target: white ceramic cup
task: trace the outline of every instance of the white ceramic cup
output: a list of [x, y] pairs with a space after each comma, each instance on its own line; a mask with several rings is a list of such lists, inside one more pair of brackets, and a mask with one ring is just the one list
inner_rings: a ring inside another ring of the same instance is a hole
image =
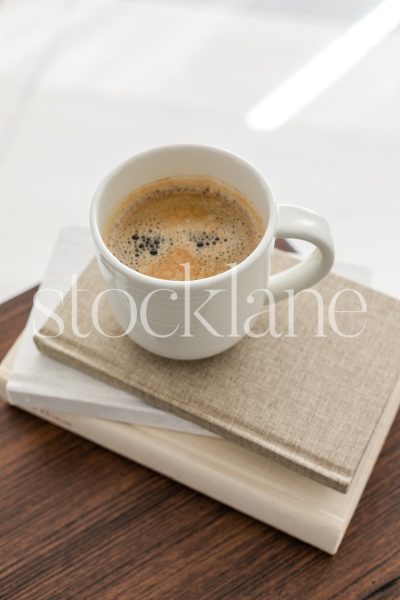
[[[224, 150], [206, 146], [188, 145], [174, 145], [150, 150], [133, 157], [114, 169], [102, 182], [96, 191], [92, 204], [90, 221], [100, 270], [108, 288], [107, 294], [116, 318], [124, 331], [138, 344], [150, 352], [173, 359], [199, 359], [217, 354], [231, 347], [246, 334], [249, 323], [262, 309], [268, 296], [274, 295], [275, 302], [288, 297], [287, 289], [295, 293], [316, 283], [330, 270], [335, 256], [328, 223], [316, 213], [297, 206], [276, 205], [270, 188], [264, 177], [251, 165], [240, 158]], [[254, 203], [266, 226], [265, 233], [255, 250], [240, 263], [225, 272], [206, 278], [190, 281], [172, 281], [147, 276], [128, 267], [119, 261], [106, 246], [101, 234], [111, 211], [120, 200], [136, 188], [162, 178], [184, 175], [209, 175], [235, 187]], [[297, 265], [279, 274], [270, 276], [271, 255], [276, 237], [303, 239], [317, 246], [312, 254]]]

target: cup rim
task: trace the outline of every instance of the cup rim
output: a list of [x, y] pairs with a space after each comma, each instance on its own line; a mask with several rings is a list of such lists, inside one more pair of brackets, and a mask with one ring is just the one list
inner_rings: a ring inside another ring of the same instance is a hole
[[[277, 209], [271, 189], [264, 176], [249, 162], [235, 154], [220, 147], [196, 144], [172, 144], [150, 148], [132, 156], [116, 166], [105, 176], [96, 189], [91, 203], [90, 214], [90, 227], [93, 238], [101, 256], [110, 262], [112, 266], [128, 277], [134, 277], [141, 282], [162, 287], [167, 286], [181, 288], [189, 284], [193, 288], [216, 284], [227, 277], [232, 277], [234, 273], [238, 274], [245, 269], [264, 252], [266, 252], [273, 239], [276, 228], [277, 214]], [[208, 277], [191, 280], [173, 280], [163, 279], [144, 274], [122, 263], [108, 248], [103, 239], [98, 222], [98, 210], [105, 187], [114, 178], [125, 168], [139, 159], [145, 158], [156, 152], [167, 152], [171, 150], [189, 150], [197, 149], [209, 151], [227, 156], [233, 161], [240, 164], [251, 172], [253, 176], [257, 178], [263, 189], [268, 203], [269, 217], [265, 233], [253, 251], [243, 260], [225, 271]]]

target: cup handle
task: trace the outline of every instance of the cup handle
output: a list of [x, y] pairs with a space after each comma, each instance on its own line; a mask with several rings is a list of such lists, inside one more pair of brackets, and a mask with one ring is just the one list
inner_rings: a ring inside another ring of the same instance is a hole
[[283, 238], [295, 238], [310, 242], [316, 246], [315, 250], [305, 260], [290, 268], [271, 277], [268, 287], [276, 302], [288, 297], [286, 290], [293, 290], [294, 294], [315, 284], [327, 274], [331, 268], [334, 260], [334, 249], [329, 226], [325, 219], [312, 211], [298, 206], [282, 205], [278, 207], [278, 222], [276, 237]]

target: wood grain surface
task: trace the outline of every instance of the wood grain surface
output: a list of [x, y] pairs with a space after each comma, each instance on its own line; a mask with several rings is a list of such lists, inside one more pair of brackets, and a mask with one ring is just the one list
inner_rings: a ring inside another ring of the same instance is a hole
[[[138, 465], [16, 409], [0, 403], [0, 600], [37, 599], [212, 599], [370, 599], [400, 599], [400, 497], [399, 493], [400, 419], [396, 420], [338, 555], [332, 557]], [[34, 289], [0, 306], [0, 358], [4, 355], [22, 329], [30, 308]]]

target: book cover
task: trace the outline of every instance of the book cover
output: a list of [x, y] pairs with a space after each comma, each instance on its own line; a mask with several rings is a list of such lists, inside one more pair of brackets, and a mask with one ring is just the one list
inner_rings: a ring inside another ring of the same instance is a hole
[[[348, 491], [366, 447], [399, 378], [400, 362], [400, 302], [342, 277], [330, 273], [316, 288], [324, 300], [323, 335], [316, 335], [315, 296], [303, 293], [296, 296], [296, 312], [301, 317], [296, 320], [296, 335], [264, 336], [257, 339], [246, 338], [231, 350], [211, 359], [190, 362], [169, 360], [149, 354], [126, 337], [115, 339], [103, 336], [93, 327], [87, 337], [77, 339], [71, 328], [71, 297], [67, 297], [57, 312], [66, 325], [63, 334], [55, 337], [57, 324], [51, 317], [35, 340], [42, 352], [110, 384], [142, 397], [150, 403], [283, 464], [313, 479], [342, 492]], [[92, 262], [80, 277], [78, 286], [89, 291], [79, 297], [78, 329], [88, 332], [90, 307], [96, 295], [105, 289], [96, 265]], [[327, 307], [341, 292], [345, 301], [338, 304], [341, 331], [353, 332], [355, 327], [362, 327], [362, 335], [351, 337], [339, 335], [331, 328]], [[119, 329], [107, 304], [103, 303], [100, 317], [111, 335], [119, 334]], [[287, 303], [283, 302], [276, 307], [276, 328], [283, 332], [287, 326]], [[286, 268], [294, 259], [276, 253], [274, 260], [275, 270]], [[367, 312], [355, 316], [355, 311], [360, 311], [359, 295], [366, 301]]]

